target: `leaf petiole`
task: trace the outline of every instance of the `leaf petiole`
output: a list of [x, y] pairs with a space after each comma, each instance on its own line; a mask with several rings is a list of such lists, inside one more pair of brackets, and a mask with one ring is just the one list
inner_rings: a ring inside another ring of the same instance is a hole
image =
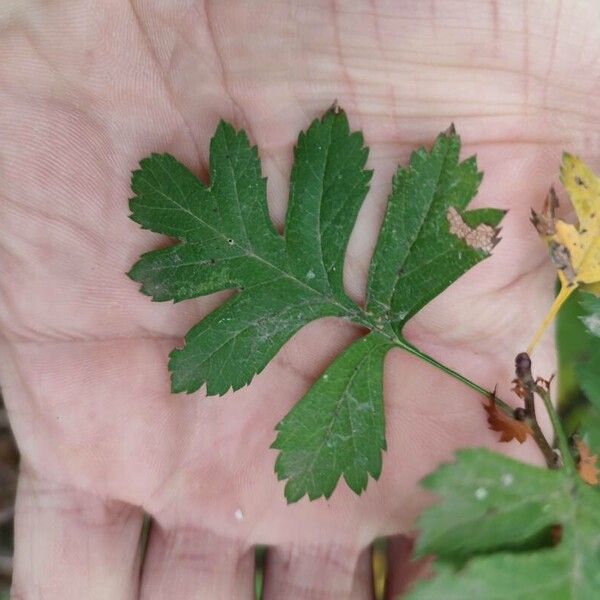
[[[418, 357], [424, 361], [436, 367], [442, 371], [480, 394], [488, 399], [492, 397], [493, 393], [487, 390], [458, 372], [438, 361], [429, 355], [424, 353], [401, 337], [394, 341], [397, 346]], [[509, 416], [513, 417], [513, 408], [496, 396], [496, 406]]]
[[534, 335], [532, 340], [527, 349], [527, 354], [531, 355], [535, 347], [536, 347], [545, 331], [556, 316], [561, 307], [577, 287], [575, 284], [566, 283], [561, 279], [561, 288], [553, 303], [541, 324]]

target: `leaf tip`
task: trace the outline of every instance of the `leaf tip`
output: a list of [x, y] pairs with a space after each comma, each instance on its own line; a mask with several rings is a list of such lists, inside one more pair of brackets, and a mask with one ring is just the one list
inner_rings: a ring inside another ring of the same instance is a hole
[[444, 136], [457, 136], [456, 128], [454, 123], [452, 122], [450, 125], [443, 133]]
[[562, 154], [562, 158], [563, 162], [570, 162], [575, 160], [575, 156], [570, 153], [566, 151], [563, 151]]
[[334, 101], [326, 112], [326, 114], [329, 113], [336, 115], [343, 111], [339, 105], [337, 99], [334, 99]]

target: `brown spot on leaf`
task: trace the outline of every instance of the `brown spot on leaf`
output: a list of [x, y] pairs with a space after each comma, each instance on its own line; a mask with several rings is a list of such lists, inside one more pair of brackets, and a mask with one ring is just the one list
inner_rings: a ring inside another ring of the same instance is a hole
[[486, 224], [480, 224], [474, 229], [465, 223], [463, 219], [456, 209], [451, 206], [446, 213], [446, 217], [450, 226], [450, 233], [462, 240], [470, 247], [490, 253], [496, 244], [500, 241], [498, 237], [499, 229], [496, 229]]
[[563, 533], [563, 529], [562, 525], [558, 524], [551, 526], [551, 537], [552, 545], [555, 546], [559, 544], [561, 542]]

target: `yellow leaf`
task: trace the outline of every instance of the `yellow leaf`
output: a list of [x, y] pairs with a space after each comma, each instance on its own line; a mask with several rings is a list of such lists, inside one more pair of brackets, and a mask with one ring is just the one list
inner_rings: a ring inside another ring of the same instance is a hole
[[548, 325], [552, 322], [561, 306], [577, 287], [600, 296], [600, 181], [583, 161], [577, 157], [564, 152], [561, 170], [561, 181], [569, 195], [578, 219], [577, 226], [555, 218], [554, 212], [558, 203], [553, 189], [549, 192], [541, 215], [532, 210], [532, 221], [539, 233], [549, 246], [551, 260], [557, 269], [561, 285], [561, 289], [543, 322], [534, 336], [527, 353], [532, 352]]
[[565, 153], [563, 157], [563, 165], [561, 169], [561, 180], [570, 197], [576, 212], [579, 222], [578, 228], [558, 220], [556, 221], [557, 239], [565, 245], [570, 252], [572, 265], [576, 274], [576, 283], [581, 284], [596, 284], [600, 282], [600, 181], [591, 171], [583, 161], [569, 154]]

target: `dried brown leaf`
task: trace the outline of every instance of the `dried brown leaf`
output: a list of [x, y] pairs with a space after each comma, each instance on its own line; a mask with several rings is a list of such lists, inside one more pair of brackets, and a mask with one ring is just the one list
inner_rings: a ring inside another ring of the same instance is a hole
[[489, 428], [493, 431], [501, 432], [500, 442], [509, 442], [515, 439], [520, 443], [524, 442], [528, 435], [534, 435], [529, 425], [526, 421], [519, 421], [507, 415], [496, 407], [495, 395], [491, 396], [489, 405], [483, 404], [483, 406], [488, 415], [488, 420]]
[[578, 439], [575, 439], [575, 444], [579, 454], [578, 469], [579, 474], [583, 481], [591, 485], [597, 485], [599, 482], [599, 472], [596, 463], [598, 459], [597, 455], [592, 454], [588, 446], [582, 441]]

